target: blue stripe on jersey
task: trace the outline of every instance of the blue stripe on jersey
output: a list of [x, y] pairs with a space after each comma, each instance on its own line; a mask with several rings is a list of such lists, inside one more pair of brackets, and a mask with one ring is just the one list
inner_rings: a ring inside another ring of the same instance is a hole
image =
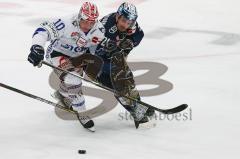
[[44, 32], [47, 31], [43, 28], [38, 28], [34, 33], [32, 37], [33, 37], [40, 32]]

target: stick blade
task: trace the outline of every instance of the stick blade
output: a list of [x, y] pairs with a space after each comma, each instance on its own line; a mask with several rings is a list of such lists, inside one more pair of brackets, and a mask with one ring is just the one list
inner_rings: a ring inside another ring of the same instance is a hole
[[187, 104], [183, 104], [181, 105], [180, 105], [174, 108], [164, 110], [160, 111], [165, 114], [171, 114], [178, 113], [186, 109], [188, 106]]

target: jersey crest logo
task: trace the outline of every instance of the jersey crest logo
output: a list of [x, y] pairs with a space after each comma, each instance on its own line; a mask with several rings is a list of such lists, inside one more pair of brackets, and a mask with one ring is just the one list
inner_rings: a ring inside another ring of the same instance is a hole
[[115, 34], [113, 33], [117, 32], [117, 26], [115, 25], [109, 29], [109, 31], [111, 34]]
[[79, 37], [79, 33], [77, 32], [72, 32], [71, 34], [72, 40], [73, 38], [76, 42], [77, 41]]
[[78, 36], [80, 34], [77, 32], [72, 32], [71, 37]]
[[82, 37], [80, 37], [77, 41], [77, 45], [80, 47], [84, 47], [87, 43], [87, 40]]

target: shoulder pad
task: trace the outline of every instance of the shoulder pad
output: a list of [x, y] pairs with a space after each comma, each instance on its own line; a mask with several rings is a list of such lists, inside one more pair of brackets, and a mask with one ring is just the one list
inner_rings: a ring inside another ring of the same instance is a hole
[[52, 38], [50, 39], [55, 39], [59, 37], [58, 31], [56, 27], [55, 28], [54, 24], [48, 21], [46, 21], [40, 24], [40, 26], [46, 30], [47, 32], [48, 30], [49, 36]]

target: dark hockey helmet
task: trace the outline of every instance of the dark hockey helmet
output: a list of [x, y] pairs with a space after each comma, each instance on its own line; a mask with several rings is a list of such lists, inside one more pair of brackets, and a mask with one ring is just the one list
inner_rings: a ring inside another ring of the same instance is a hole
[[135, 5], [132, 4], [127, 2], [122, 3], [119, 7], [117, 12], [120, 16], [124, 16], [127, 20], [136, 21], [138, 16], [137, 10]]

